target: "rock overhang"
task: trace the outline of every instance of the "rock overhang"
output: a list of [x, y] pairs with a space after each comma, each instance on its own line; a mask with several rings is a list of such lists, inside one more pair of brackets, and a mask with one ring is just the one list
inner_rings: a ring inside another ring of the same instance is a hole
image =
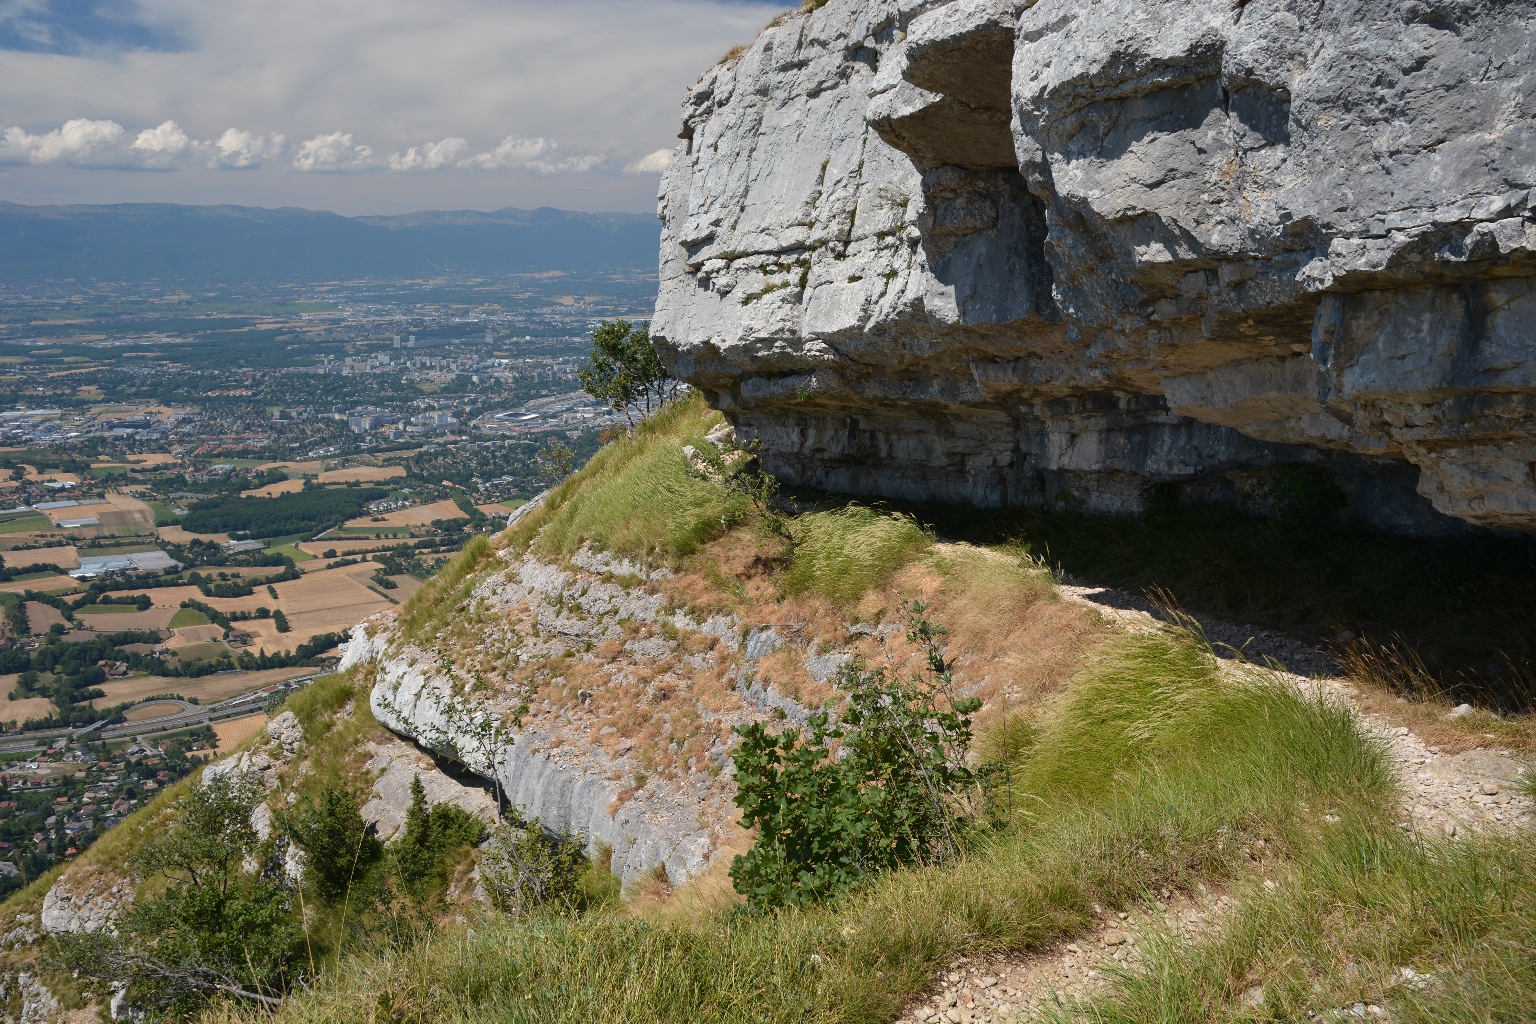
[[747, 433], [761, 436], [768, 465], [795, 482], [866, 494], [1004, 505], [1065, 499], [1109, 511], [1138, 511], [1146, 484], [1174, 484], [1202, 496], [1233, 489], [1220, 481], [1289, 462], [1328, 470], [1361, 515], [1394, 530], [1433, 532], [1469, 525], [1536, 530], [1536, 258], [1533, 3], [1475, 2], [1436, 6], [1279, 0], [1234, 5], [1164, 2], [835, 0], [767, 30], [744, 55], [709, 72], [687, 98], [684, 140], [662, 184], [662, 286], [653, 332], [669, 361]]

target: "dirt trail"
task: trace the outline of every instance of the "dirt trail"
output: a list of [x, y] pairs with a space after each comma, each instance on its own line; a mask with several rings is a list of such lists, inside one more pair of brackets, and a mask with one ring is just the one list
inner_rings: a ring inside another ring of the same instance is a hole
[[[1330, 653], [1274, 631], [1239, 626], [1200, 616], [1192, 616], [1204, 630], [1227, 673], [1251, 673], [1255, 664], [1275, 665], [1276, 677], [1304, 689], [1316, 687], [1355, 708], [1366, 731], [1384, 743], [1398, 772], [1402, 794], [1400, 826], [1427, 834], [1464, 836], [1477, 829], [1523, 827], [1536, 825], [1536, 803], [1519, 791], [1520, 764], [1508, 750], [1483, 746], [1450, 755], [1401, 726], [1360, 708], [1357, 694]], [[1195, 940], [1218, 932], [1231, 903], [1226, 895], [1203, 888], [1195, 894], [1165, 893], [1150, 906], [1117, 914], [1095, 908], [1098, 919], [1089, 933], [1075, 941], [1025, 955], [957, 960], [935, 980], [934, 992], [910, 1006], [898, 1024], [1001, 1024], [1039, 1020], [1105, 992], [1113, 985], [1113, 970], [1135, 966], [1140, 948], [1157, 939]], [[1094, 607], [1122, 629], [1151, 630], [1167, 614], [1147, 599], [1122, 591], [1068, 582], [1059, 588], [1065, 599]], [[1387, 1015], [1382, 1007], [1364, 1004], [1348, 1009], [1352, 1016], [1373, 1019]]]
[[[1251, 672], [1253, 664], [1274, 664], [1276, 676], [1303, 689], [1318, 687], [1356, 710], [1366, 731], [1384, 742], [1398, 772], [1402, 791], [1402, 825], [1430, 833], [1460, 834], [1471, 828], [1526, 826], [1536, 825], [1536, 803], [1519, 790], [1521, 763], [1507, 750], [1489, 744], [1451, 755], [1402, 726], [1358, 706], [1356, 688], [1342, 676], [1338, 663], [1329, 652], [1273, 631], [1234, 625], [1206, 617], [1191, 615], [1204, 629], [1227, 673]], [[1068, 583], [1059, 588], [1066, 599], [1092, 605], [1125, 629], [1149, 629], [1166, 615], [1149, 600], [1121, 591]]]

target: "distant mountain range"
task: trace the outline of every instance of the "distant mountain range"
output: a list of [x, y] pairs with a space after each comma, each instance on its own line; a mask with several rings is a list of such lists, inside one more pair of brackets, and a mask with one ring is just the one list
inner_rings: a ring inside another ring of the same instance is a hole
[[157, 280], [199, 285], [254, 283], [306, 283], [366, 278], [403, 279], [451, 273], [484, 276], [547, 271], [656, 270], [660, 228], [655, 216], [617, 213], [581, 213], [557, 210], [435, 211], [393, 216], [353, 217], [296, 208], [265, 209], [241, 207], [156, 204], [29, 206], [0, 202], [0, 283], [22, 285], [68, 280], [136, 283]]

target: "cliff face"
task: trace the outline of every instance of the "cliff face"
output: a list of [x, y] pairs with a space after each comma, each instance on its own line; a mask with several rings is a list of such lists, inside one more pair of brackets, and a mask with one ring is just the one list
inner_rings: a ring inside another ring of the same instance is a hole
[[708, 72], [687, 95], [681, 144], [662, 184], [662, 286], [653, 332], [671, 364], [747, 434], [761, 437], [768, 468], [793, 481], [842, 491], [995, 505], [1067, 501], [1103, 511], [1138, 511], [1152, 482], [1170, 485], [1186, 498], [1257, 499], [1276, 465], [1307, 462], [1331, 473], [1360, 515], [1404, 532], [1476, 526], [1536, 530], [1536, 4], [1525, 0], [1256, 0], [1216, 4], [1189, 0], [835, 0], [765, 31], [747, 53]]

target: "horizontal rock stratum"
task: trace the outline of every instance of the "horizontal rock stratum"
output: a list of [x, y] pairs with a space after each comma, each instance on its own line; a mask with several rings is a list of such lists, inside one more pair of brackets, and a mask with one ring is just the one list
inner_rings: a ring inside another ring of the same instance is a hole
[[1262, 500], [1279, 465], [1310, 464], [1337, 481], [1357, 515], [1399, 532], [1437, 532], [1463, 525], [1536, 531], [1536, 1], [1522, 0], [954, 0], [834, 0], [768, 28], [748, 50], [707, 72], [686, 97], [682, 140], [662, 184], [661, 291], [653, 331], [668, 362], [761, 445], [768, 468], [795, 483], [861, 494], [997, 505], [1064, 502], [1100, 511], [1138, 512], [1153, 492], [1187, 499]]

